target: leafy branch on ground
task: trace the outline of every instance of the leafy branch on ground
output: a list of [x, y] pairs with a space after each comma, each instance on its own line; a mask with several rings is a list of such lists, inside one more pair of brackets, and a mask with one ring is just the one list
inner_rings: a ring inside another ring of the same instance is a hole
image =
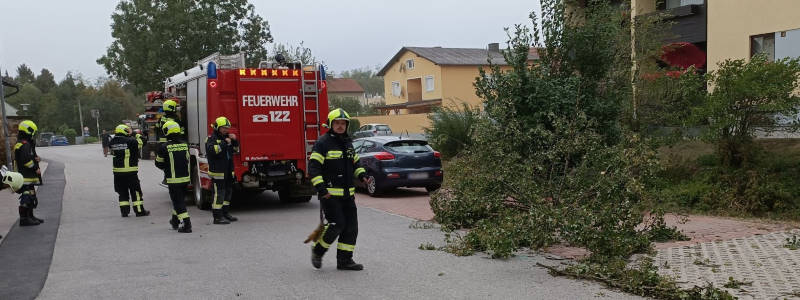
[[689, 289], [681, 288], [673, 278], [658, 274], [658, 268], [653, 263], [652, 259], [646, 257], [630, 268], [625, 260], [616, 260], [602, 264], [592, 263], [581, 263], [561, 268], [536, 264], [549, 270], [551, 274], [559, 276], [566, 276], [574, 278], [591, 280], [603, 283], [610, 287], [618, 289], [633, 294], [661, 299], [736, 299], [733, 295], [708, 283], [703, 286], [695, 286]]

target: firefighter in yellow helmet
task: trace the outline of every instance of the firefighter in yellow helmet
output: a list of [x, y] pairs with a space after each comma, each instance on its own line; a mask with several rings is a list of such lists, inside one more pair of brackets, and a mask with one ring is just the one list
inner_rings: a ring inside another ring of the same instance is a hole
[[115, 129], [115, 136], [110, 140], [109, 147], [113, 157], [113, 164], [114, 186], [115, 190], [119, 195], [119, 204], [122, 217], [128, 217], [132, 205], [133, 206], [136, 217], [146, 216], [151, 213], [144, 209], [140, 183], [138, 176], [138, 163], [139, 159], [138, 142], [131, 135], [132, 132], [130, 127], [124, 124], [120, 124]]
[[34, 216], [33, 210], [38, 207], [38, 200], [34, 186], [41, 183], [41, 171], [39, 168], [39, 163], [40, 159], [36, 153], [36, 146], [33, 137], [38, 130], [36, 124], [30, 120], [23, 120], [18, 127], [18, 135], [17, 142], [14, 146], [14, 169], [23, 175], [23, 186], [16, 191], [21, 194], [19, 209], [19, 218], [20, 226], [29, 226], [38, 225], [45, 221]]
[[[163, 102], [162, 107], [164, 114], [158, 121], [156, 131], [159, 142], [167, 142], [166, 134], [163, 130], [164, 124], [169, 121], [174, 121], [180, 125], [181, 123], [177, 113], [178, 103], [172, 99], [168, 99]], [[184, 134], [185, 130], [181, 125], [180, 134]]]
[[233, 155], [239, 152], [239, 143], [235, 134], [229, 132], [231, 125], [230, 121], [224, 116], [220, 116], [211, 125], [214, 130], [212, 134], [207, 138], [205, 146], [209, 167], [208, 173], [212, 180], [212, 212], [214, 224], [229, 224], [239, 219], [230, 215], [229, 210], [233, 184], [235, 179], [233, 159]]
[[170, 222], [172, 228], [182, 233], [192, 233], [192, 228], [191, 223], [184, 199], [185, 194], [190, 180], [190, 156], [188, 150], [188, 145], [180, 136], [180, 127], [177, 122], [171, 121], [167, 121], [162, 129], [166, 136], [168, 141], [160, 145], [155, 161], [156, 166], [164, 171], [171, 201], [173, 205], [172, 216]]
[[328, 222], [325, 226], [323, 232], [312, 247], [311, 263], [316, 268], [320, 268], [322, 264], [322, 257], [337, 238], [337, 270], [363, 270], [363, 265], [354, 262], [353, 257], [358, 231], [358, 225], [356, 205], [354, 200], [355, 188], [353, 183], [355, 178], [365, 182], [365, 169], [358, 166], [359, 157], [355, 152], [351, 139], [346, 133], [351, 119], [345, 110], [338, 108], [329, 113], [327, 123], [329, 131], [318, 139], [313, 147], [309, 162], [309, 175], [318, 195], [324, 215]]

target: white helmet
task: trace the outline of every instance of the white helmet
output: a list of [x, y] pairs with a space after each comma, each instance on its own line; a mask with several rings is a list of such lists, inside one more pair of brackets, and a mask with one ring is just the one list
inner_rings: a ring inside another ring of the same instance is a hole
[[9, 185], [12, 190], [15, 191], [19, 190], [23, 186], [24, 178], [21, 173], [9, 171], [7, 169], [4, 165], [0, 171], [0, 176], [2, 176], [2, 183]]

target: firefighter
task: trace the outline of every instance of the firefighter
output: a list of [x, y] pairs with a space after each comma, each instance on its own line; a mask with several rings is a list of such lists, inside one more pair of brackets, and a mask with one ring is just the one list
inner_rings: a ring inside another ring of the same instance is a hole
[[229, 132], [231, 124], [226, 117], [220, 116], [211, 125], [214, 130], [211, 136], [206, 139], [206, 150], [209, 167], [208, 175], [212, 177], [213, 186], [212, 211], [214, 224], [229, 224], [238, 220], [237, 218], [230, 215], [229, 210], [232, 193], [232, 188], [235, 176], [233, 162], [233, 154], [239, 151], [239, 143], [235, 135]]
[[134, 136], [138, 144], [138, 149], [139, 157], [142, 157], [142, 150], [144, 142], [144, 137], [141, 133], [141, 130], [139, 129], [135, 129], [137, 130], [134, 130], [135, 135]]
[[20, 199], [19, 212], [20, 226], [31, 226], [38, 225], [45, 221], [34, 216], [33, 211], [38, 205], [38, 199], [36, 195], [35, 185], [41, 183], [41, 171], [38, 164], [40, 158], [36, 155], [35, 144], [33, 137], [38, 130], [38, 128], [35, 123], [29, 120], [23, 120], [18, 127], [18, 140], [14, 147], [14, 166], [15, 170], [23, 175], [24, 183], [17, 191], [21, 195]]
[[131, 135], [131, 128], [124, 124], [120, 124], [115, 129], [115, 136], [110, 142], [109, 147], [113, 157], [114, 188], [119, 195], [119, 204], [122, 217], [128, 217], [130, 210], [132, 204], [134, 211], [137, 217], [146, 216], [151, 213], [144, 209], [140, 184], [138, 176], [138, 143]]
[[170, 198], [173, 205], [172, 216], [170, 221], [171, 227], [181, 233], [192, 233], [192, 228], [191, 223], [184, 199], [188, 184], [190, 181], [190, 158], [188, 150], [188, 144], [180, 138], [180, 127], [178, 123], [173, 121], [167, 121], [164, 125], [162, 129], [166, 136], [168, 141], [159, 147], [155, 161], [156, 166], [165, 172]]
[[[166, 133], [162, 129], [165, 123], [169, 121], [173, 121], [180, 124], [180, 120], [177, 114], [177, 108], [178, 104], [175, 100], [169, 99], [163, 102], [162, 107], [164, 114], [159, 120], [157, 124], [157, 130], [158, 142], [162, 143], [167, 142]], [[182, 126], [180, 132], [182, 135], [185, 131]]]
[[337, 270], [363, 270], [363, 265], [353, 262], [353, 256], [358, 230], [357, 214], [354, 195], [355, 191], [354, 177], [366, 182], [365, 169], [358, 166], [359, 157], [355, 152], [350, 138], [347, 134], [347, 130], [350, 123], [350, 117], [343, 109], [339, 108], [329, 112], [327, 123], [329, 131], [318, 139], [313, 148], [309, 163], [309, 175], [314, 186], [318, 193], [322, 209], [328, 222], [325, 226], [322, 233], [312, 247], [311, 263], [317, 269], [321, 268], [322, 258], [332, 243], [338, 238], [337, 249]]

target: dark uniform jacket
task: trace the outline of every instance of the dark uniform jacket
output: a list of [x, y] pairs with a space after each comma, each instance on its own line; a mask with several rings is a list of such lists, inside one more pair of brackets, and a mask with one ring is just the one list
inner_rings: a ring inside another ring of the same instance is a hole
[[205, 146], [209, 167], [208, 175], [214, 179], [232, 179], [234, 175], [233, 155], [239, 151], [239, 142], [236, 140], [231, 140], [231, 144], [225, 141], [226, 136], [224, 136], [215, 130], [213, 134], [207, 138]]
[[167, 184], [189, 183], [190, 179], [190, 157], [188, 149], [188, 144], [177, 139], [170, 139], [169, 141], [160, 145], [155, 161], [156, 166], [165, 172]]
[[138, 143], [135, 138], [124, 135], [118, 134], [113, 138], [112, 138], [109, 144], [110, 151], [114, 157], [113, 158], [113, 172], [117, 173], [138, 172], [138, 162], [139, 158]]
[[25, 184], [39, 184], [39, 176], [36, 172], [39, 168], [38, 164], [35, 160], [36, 157], [35, 142], [25, 137], [20, 137], [14, 147], [14, 169], [18, 172], [22, 174]]
[[314, 145], [309, 162], [309, 173], [312, 183], [319, 194], [322, 195], [329, 193], [333, 196], [339, 196], [346, 197], [354, 195], [355, 191], [354, 184], [354, 178], [362, 179], [365, 175], [365, 169], [358, 167], [359, 158], [354, 149], [351, 140], [346, 136], [339, 136], [330, 132], [320, 137], [320, 138]]

